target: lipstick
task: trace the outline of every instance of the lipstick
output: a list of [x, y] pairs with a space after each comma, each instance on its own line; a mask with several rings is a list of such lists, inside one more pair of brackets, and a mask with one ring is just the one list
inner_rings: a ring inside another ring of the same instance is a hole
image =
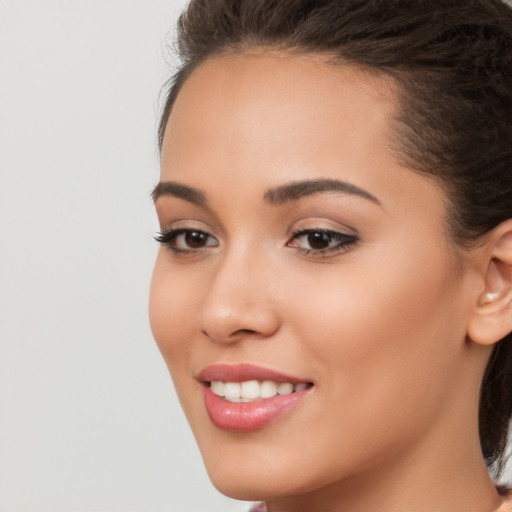
[[261, 429], [272, 423], [299, 405], [309, 393], [312, 383], [306, 380], [284, 374], [265, 368], [247, 364], [235, 365], [219, 364], [206, 367], [199, 374], [197, 378], [204, 384], [204, 401], [207, 412], [213, 424], [221, 429], [233, 432], [248, 432]]

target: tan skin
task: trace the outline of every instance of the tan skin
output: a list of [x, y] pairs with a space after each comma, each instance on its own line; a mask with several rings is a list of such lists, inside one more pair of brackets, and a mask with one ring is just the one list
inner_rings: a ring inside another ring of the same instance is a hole
[[[446, 196], [440, 184], [403, 166], [390, 147], [395, 105], [393, 83], [352, 68], [325, 64], [319, 55], [295, 56], [273, 51], [248, 55], [227, 55], [206, 61], [187, 79], [172, 110], [163, 142], [161, 180], [197, 189], [207, 202], [200, 205], [192, 198], [164, 192], [154, 201], [162, 231], [184, 229], [159, 251], [151, 287], [150, 316], [153, 333], [167, 364], [213, 483], [222, 492], [237, 499], [266, 500], [271, 512], [330, 511], [378, 512], [490, 512], [501, 504], [481, 457], [477, 428], [478, 390], [492, 345], [512, 329], [511, 296], [512, 223], [503, 223], [474, 249], [462, 249], [449, 239], [446, 217]], [[315, 384], [299, 406], [264, 428], [245, 433], [230, 432], [214, 426], [207, 415], [198, 374], [203, 367], [217, 363], [252, 363], [299, 377]], [[264, 200], [269, 191], [294, 182], [326, 180], [343, 181], [368, 195], [339, 190], [310, 193], [274, 205]], [[200, 239], [189, 236], [193, 231], [204, 233]]]

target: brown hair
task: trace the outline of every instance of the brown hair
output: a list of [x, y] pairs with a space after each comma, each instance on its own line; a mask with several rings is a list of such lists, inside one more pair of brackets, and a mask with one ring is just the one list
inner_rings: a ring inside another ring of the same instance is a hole
[[[346, 63], [392, 76], [399, 88], [400, 109], [396, 121], [396, 132], [400, 155], [411, 169], [438, 177], [442, 182], [450, 198], [449, 227], [454, 240], [461, 245], [469, 246], [503, 221], [512, 217], [512, 9], [501, 0], [192, 0], [179, 20], [178, 52], [183, 63], [170, 82], [159, 128], [159, 143], [161, 147], [167, 121], [177, 95], [190, 73], [208, 58], [226, 53], [242, 53], [257, 48], [275, 48], [295, 53], [322, 53], [333, 63]], [[486, 369], [481, 388], [479, 416], [480, 439], [484, 458], [497, 477], [504, 469], [509, 423], [512, 413], [512, 344], [510, 334], [496, 345]]]

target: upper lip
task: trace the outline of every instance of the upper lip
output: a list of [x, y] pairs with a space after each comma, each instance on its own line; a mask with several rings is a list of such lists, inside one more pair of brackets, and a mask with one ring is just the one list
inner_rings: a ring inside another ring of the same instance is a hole
[[288, 382], [294, 384], [309, 382], [307, 379], [299, 378], [263, 367], [250, 364], [215, 364], [204, 367], [197, 375], [197, 380], [205, 382], [217, 381], [228, 382], [242, 382], [252, 380], [265, 381], [265, 380], [277, 382]]

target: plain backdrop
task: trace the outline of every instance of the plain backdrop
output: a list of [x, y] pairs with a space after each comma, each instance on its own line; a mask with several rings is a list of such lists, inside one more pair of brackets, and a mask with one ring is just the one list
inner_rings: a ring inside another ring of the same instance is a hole
[[232, 501], [218, 494], [210, 484], [174, 393], [168, 373], [152, 339], [147, 318], [148, 285], [157, 244], [151, 239], [157, 227], [148, 194], [158, 179], [158, 155], [155, 142], [160, 88], [171, 72], [165, 41], [172, 41], [174, 22], [185, 1], [179, 0], [0, 0], [0, 512], [232, 512], [248, 510], [248, 504]]
[[197, 449], [178, 404], [166, 368], [153, 342], [147, 318], [148, 283], [157, 246], [152, 237], [156, 230], [149, 193], [158, 180], [158, 155], [155, 143], [160, 91], [171, 70], [165, 41], [172, 41], [174, 21], [185, 2], [181, 0], [4, 0], [0, 2], [0, 512], [231, 512], [248, 510], [248, 504], [232, 501], [219, 494], [208, 481]]

